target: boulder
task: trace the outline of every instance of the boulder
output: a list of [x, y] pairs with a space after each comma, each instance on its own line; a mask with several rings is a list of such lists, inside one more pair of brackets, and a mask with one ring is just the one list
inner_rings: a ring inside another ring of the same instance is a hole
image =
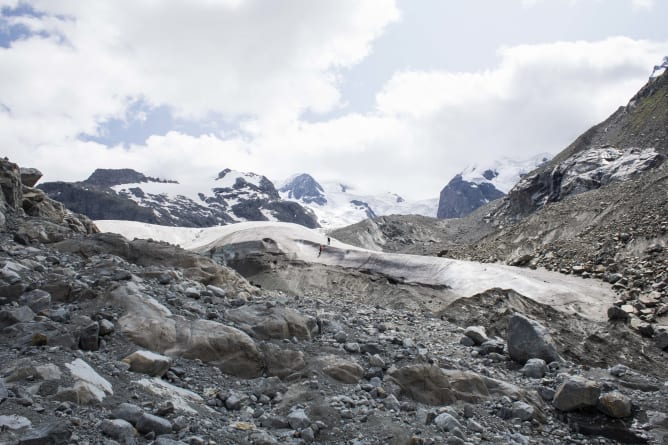
[[307, 317], [292, 309], [281, 306], [268, 307], [261, 305], [247, 305], [227, 311], [226, 319], [236, 322], [241, 330], [258, 339], [283, 339], [295, 337], [299, 339], [310, 340], [313, 332], [316, 328], [315, 318]]
[[126, 313], [118, 321], [122, 333], [132, 341], [142, 347], [162, 354], [200, 360], [218, 367], [225, 373], [245, 378], [254, 378], [260, 376], [264, 367], [261, 352], [253, 340], [245, 333], [237, 329], [209, 320], [188, 320], [183, 317], [172, 315], [168, 309], [150, 297], [143, 295], [133, 283], [129, 283], [112, 291], [112, 298], [117, 304], [125, 309]]
[[0, 415], [0, 431], [9, 430], [19, 430], [31, 426], [32, 422], [28, 419], [22, 416], [19, 416], [15, 414], [9, 415]]
[[611, 392], [605, 393], [599, 397], [597, 407], [599, 411], [610, 417], [619, 418], [630, 417], [632, 412], [632, 404], [631, 399], [619, 392], [615, 391]]
[[143, 410], [139, 406], [128, 403], [122, 403], [113, 410], [112, 414], [113, 418], [125, 420], [133, 425], [135, 425], [143, 413]]
[[473, 341], [475, 345], [481, 345], [489, 339], [483, 326], [469, 326], [464, 330], [464, 335], [468, 337]]
[[12, 309], [8, 309], [0, 311], [0, 330], [18, 323], [23, 323], [33, 321], [35, 314], [30, 308], [25, 306], [22, 306], [17, 308]]
[[99, 329], [100, 331], [99, 322], [91, 320], [82, 327], [79, 332], [79, 347], [83, 350], [91, 351], [95, 351], [99, 349]]
[[583, 408], [592, 407], [596, 408], [601, 391], [600, 387], [598, 383], [578, 376], [574, 376], [565, 381], [558, 387], [553, 400], [554, 407], [561, 411], [571, 411]]
[[44, 423], [29, 430], [21, 437], [19, 438], [18, 445], [40, 445], [44, 444], [53, 445], [63, 445], [71, 443], [70, 439], [72, 435], [72, 430], [68, 423], [56, 420], [51, 422]]
[[146, 374], [157, 377], [162, 377], [168, 370], [171, 364], [171, 358], [148, 351], [137, 351], [122, 359], [122, 361], [130, 365], [130, 371]]
[[533, 358], [528, 360], [520, 371], [521, 371], [524, 376], [537, 379], [544, 377], [547, 371], [547, 366], [544, 360], [539, 358]]
[[128, 445], [136, 443], [135, 435], [136, 433], [133, 425], [126, 421], [121, 419], [104, 419], [100, 426], [102, 433], [124, 445]]
[[20, 177], [22, 184], [28, 187], [34, 187], [43, 175], [38, 169], [34, 168], [20, 167]]
[[346, 384], [353, 384], [359, 382], [363, 375], [364, 371], [362, 367], [356, 363], [334, 355], [329, 355], [319, 359], [323, 372], [332, 378]]
[[51, 303], [51, 296], [49, 293], [39, 289], [35, 289], [21, 295], [19, 299], [19, 304], [24, 305], [29, 307], [33, 312], [38, 313], [47, 309], [48, 309]]
[[285, 378], [289, 376], [302, 371], [306, 366], [303, 352], [295, 350], [279, 348], [279, 346], [269, 343], [263, 343], [260, 347], [268, 376], [275, 376], [281, 378]]
[[412, 365], [397, 369], [390, 373], [391, 378], [407, 396], [416, 401], [431, 405], [451, 404], [459, 400], [470, 402], [476, 402], [488, 398], [490, 394], [483, 378], [479, 375], [473, 372], [453, 370], [447, 370], [431, 365]]
[[551, 338], [546, 328], [537, 322], [526, 317], [520, 314], [515, 314], [509, 319], [508, 330], [508, 337], [507, 341], [509, 354], [512, 359], [522, 364], [532, 358], [542, 358], [545, 362], [562, 361]]
[[450, 414], [446, 413], [442, 413], [434, 418], [434, 424], [441, 430], [450, 432], [457, 428], [461, 430], [462, 426], [456, 418]]
[[170, 421], [161, 417], [146, 413], [142, 413], [142, 414], [137, 421], [136, 425], [136, 429], [142, 434], [146, 434], [153, 431], [156, 435], [166, 434], [171, 433], [172, 429], [172, 425]]
[[311, 425], [311, 421], [306, 413], [303, 409], [295, 409], [289, 413], [287, 417], [287, 422], [289, 423], [290, 427], [296, 430], [300, 430], [308, 427]]

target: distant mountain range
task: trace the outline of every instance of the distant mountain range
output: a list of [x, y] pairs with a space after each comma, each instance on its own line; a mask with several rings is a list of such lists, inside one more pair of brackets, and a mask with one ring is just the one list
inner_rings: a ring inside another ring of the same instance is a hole
[[319, 222], [324, 227], [339, 227], [355, 223], [368, 218], [392, 214], [417, 214], [436, 217], [437, 199], [431, 199], [412, 201], [390, 192], [376, 195], [360, 193], [355, 189], [345, 184], [337, 182], [327, 182], [319, 183], [311, 176], [307, 174], [299, 174], [283, 182], [279, 189], [279, 193], [283, 199], [296, 201], [316, 214]]
[[276, 221], [296, 223], [311, 228], [320, 227], [313, 213], [296, 202], [283, 200], [271, 181], [263, 176], [252, 173], [243, 173], [227, 169], [221, 171], [214, 176], [184, 185], [176, 181], [152, 178], [130, 169], [98, 169], [85, 181], [72, 183], [58, 182], [43, 183], [39, 187], [50, 197], [61, 202], [71, 209], [95, 219], [117, 219], [137, 221], [170, 226], [197, 227], [207, 227], [243, 221]]
[[486, 203], [503, 196], [525, 174], [547, 160], [547, 155], [542, 154], [525, 161], [517, 161], [506, 159], [486, 164], [481, 163], [470, 166], [451, 180], [441, 192], [440, 199], [408, 200], [394, 193], [369, 194], [337, 181], [319, 182], [309, 174], [303, 173], [276, 184], [263, 175], [225, 169], [210, 177], [201, 178], [186, 184], [175, 180], [151, 177], [131, 169], [97, 169], [86, 180], [78, 182], [47, 182], [38, 186], [51, 198], [60, 201], [72, 210], [96, 220], [113, 219], [137, 221], [169, 226], [208, 227], [244, 221], [269, 221], [292, 222], [311, 228], [321, 227], [330, 228], [342, 227], [370, 218], [395, 214], [412, 214], [443, 218], [463, 217]]

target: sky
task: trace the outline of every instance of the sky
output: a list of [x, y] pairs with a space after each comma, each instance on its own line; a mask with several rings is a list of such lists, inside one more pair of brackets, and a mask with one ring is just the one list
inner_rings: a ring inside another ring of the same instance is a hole
[[653, 67], [668, 55], [668, 2], [653, 0], [269, 0], [28, 0], [0, 0], [0, 154], [22, 166], [39, 168], [44, 174], [42, 181], [83, 181], [95, 168], [133, 168], [147, 175], [186, 182], [192, 177], [213, 176], [225, 168], [262, 174], [276, 181], [304, 171], [321, 181], [340, 181], [367, 193], [390, 191], [411, 199], [434, 198], [451, 178], [472, 163], [482, 164], [503, 158], [526, 159], [540, 153], [558, 153], [584, 131], [610, 115], [646, 83]]

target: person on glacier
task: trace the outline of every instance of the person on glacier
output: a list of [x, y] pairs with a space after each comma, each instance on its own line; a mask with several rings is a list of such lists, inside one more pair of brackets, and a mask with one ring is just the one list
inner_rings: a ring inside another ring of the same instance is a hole
[[325, 246], [321, 245], [320, 244], [319, 249], [318, 257], [320, 257], [323, 251], [324, 247]]

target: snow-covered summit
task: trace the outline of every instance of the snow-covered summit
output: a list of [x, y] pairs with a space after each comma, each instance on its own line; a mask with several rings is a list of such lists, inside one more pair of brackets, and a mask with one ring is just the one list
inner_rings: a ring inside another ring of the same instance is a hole
[[470, 165], [461, 172], [461, 176], [464, 181], [471, 182], [476, 184], [485, 183], [490, 183], [497, 189], [505, 194], [509, 192], [521, 178], [533, 170], [551, 159], [552, 155], [545, 153], [541, 153], [525, 160], [519, 160], [508, 158], [503, 158], [487, 163], [478, 163]]
[[244, 221], [277, 221], [292, 222], [310, 227], [318, 227], [315, 216], [296, 202], [282, 200], [273, 183], [263, 175], [226, 169], [214, 174], [180, 181], [152, 178], [130, 169], [99, 169], [86, 180], [78, 183], [45, 183], [40, 186], [49, 196], [64, 203], [67, 207], [95, 219], [123, 219], [172, 226], [205, 227]]
[[311, 210], [316, 214], [319, 224], [326, 228], [336, 228], [356, 223], [365, 219], [383, 215], [396, 214], [415, 214], [436, 217], [437, 198], [417, 201], [409, 201], [394, 193], [389, 192], [373, 195], [359, 192], [352, 186], [340, 181], [332, 181], [318, 182], [311, 176], [307, 174], [301, 174], [292, 177], [283, 182], [279, 190], [282, 199], [295, 201]]

